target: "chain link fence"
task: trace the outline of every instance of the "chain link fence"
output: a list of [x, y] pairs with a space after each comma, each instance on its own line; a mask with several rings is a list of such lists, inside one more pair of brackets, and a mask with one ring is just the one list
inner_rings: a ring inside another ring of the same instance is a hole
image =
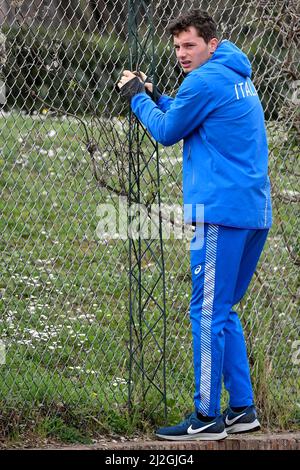
[[[142, 302], [129, 287], [129, 242], [126, 238], [106, 236], [99, 224], [104, 203], [114, 208], [117, 221], [123, 214], [119, 199], [128, 195], [130, 177], [128, 163], [131, 154], [138, 151], [147, 164], [139, 182], [143, 203], [155, 189], [156, 159], [151, 157], [158, 154], [161, 203], [171, 207], [181, 205], [181, 145], [158, 149], [145, 137], [139, 149], [130, 149], [129, 138], [135, 121], [114, 88], [123, 69], [137, 65], [146, 73], [153, 75], [160, 90], [173, 96], [183, 78], [165, 29], [171, 18], [195, 6], [208, 10], [218, 22], [220, 37], [232, 40], [248, 55], [253, 67], [253, 80], [264, 105], [269, 144], [274, 223], [256, 274], [246, 295], [238, 308], [245, 330], [256, 400], [265, 429], [294, 429], [299, 423], [299, 368], [300, 346], [298, 314], [299, 310], [299, 239], [296, 225], [299, 214], [299, 114], [300, 92], [299, 54], [299, 6], [297, 1], [261, 0], [248, 1], [218, 0], [212, 5], [210, 1], [143, 2], [55, 0], [21, 1], [0, 1], [1, 111], [0, 120], [1, 198], [0, 432], [2, 437], [34, 430], [43, 435], [78, 440], [88, 433], [147, 431], [148, 426], [163, 421], [164, 410], [156, 395], [166, 381], [168, 421], [180, 419], [193, 405], [193, 369], [189, 318], [190, 278], [188, 243], [174, 237], [163, 242], [166, 324], [154, 312], [154, 305], [163, 300], [162, 287], [157, 282], [158, 259], [161, 255], [160, 246], [140, 252], [139, 272], [143, 279], [143, 288], [150, 300], [143, 312], [145, 324], [150, 325], [143, 343], [142, 365], [131, 375], [130, 363], [134, 349], [130, 349], [132, 337], [143, 333], [130, 324], [129, 298]], [[140, 62], [136, 64], [129, 46], [130, 15], [135, 16], [142, 41], [138, 43]], [[158, 384], [149, 388], [143, 378], [158, 373]], [[128, 396], [132, 382], [137, 383], [129, 408]], [[156, 367], [163, 358], [166, 370]]]

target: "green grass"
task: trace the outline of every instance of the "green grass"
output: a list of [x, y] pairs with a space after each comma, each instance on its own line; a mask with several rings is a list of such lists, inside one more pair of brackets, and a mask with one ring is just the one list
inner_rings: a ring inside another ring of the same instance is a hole
[[[118, 201], [104, 189], [97, 188], [91, 172], [89, 156], [82, 146], [83, 129], [76, 121], [46, 116], [25, 116], [12, 113], [0, 118], [1, 199], [1, 310], [0, 337], [6, 345], [6, 363], [0, 366], [1, 435], [12, 438], [30, 431], [42, 437], [55, 437], [67, 442], [88, 442], [91, 437], [110, 432], [131, 435], [137, 431], [149, 433], [155, 425], [163, 422], [163, 408], [160, 393], [152, 386], [146, 395], [146, 400], [142, 399], [149, 382], [141, 380], [138, 365], [133, 368], [132, 413], [128, 414], [129, 322], [128, 242], [121, 240], [102, 240], [96, 234], [98, 222], [97, 207], [102, 202]], [[292, 344], [298, 337], [296, 322], [296, 299], [290, 294], [297, 291], [297, 270], [279, 230], [279, 221], [282, 222], [284, 233], [296, 254], [296, 206], [278, 201], [275, 208], [275, 222], [259, 270], [261, 283], [255, 278], [240, 308], [250, 351], [251, 367], [257, 402], [262, 414], [263, 424], [270, 429], [294, 429], [299, 418], [299, 405], [296, 398], [298, 366], [292, 363]], [[166, 273], [167, 345], [166, 349], [169, 421], [175, 421], [192, 408], [193, 384], [192, 354], [189, 315], [190, 278], [187, 244], [178, 239], [165, 242], [164, 250]], [[181, 203], [180, 182], [181, 175], [180, 145], [168, 150], [161, 149], [162, 172], [161, 176], [162, 198], [165, 203]], [[280, 173], [279, 187], [295, 191], [292, 164], [285, 160], [285, 168], [280, 167], [280, 134], [279, 143], [275, 141], [272, 153], [271, 176], [277, 179]], [[142, 358], [150, 376], [162, 357], [158, 346], [150, 334], [144, 343], [143, 351], [136, 351], [136, 363]], [[106, 156], [99, 158], [98, 167], [109, 184], [119, 188], [120, 182], [116, 168], [116, 153], [110, 159]], [[161, 347], [163, 322], [154, 303], [150, 302], [145, 313]], [[143, 275], [150, 289], [158, 275], [151, 255], [143, 260]], [[143, 185], [151, 193], [151, 179], [145, 172]], [[152, 295], [162, 301], [160, 280]], [[94, 130], [97, 141], [104, 142], [100, 130]], [[160, 366], [157, 384], [162, 388], [162, 370]], [[151, 148], [144, 146], [145, 155], [151, 156]], [[127, 175], [123, 175], [125, 187], [128, 183]], [[87, 126], [91, 130], [91, 122], [86, 118]], [[279, 135], [275, 128], [274, 139]]]

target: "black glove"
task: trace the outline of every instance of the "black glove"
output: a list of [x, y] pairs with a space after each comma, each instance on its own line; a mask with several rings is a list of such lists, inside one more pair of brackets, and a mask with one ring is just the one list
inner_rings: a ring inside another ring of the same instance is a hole
[[141, 93], [146, 91], [144, 84], [142, 83], [138, 77], [135, 77], [130, 80], [124, 85], [120, 88], [120, 92], [121, 96], [129, 100], [131, 100], [136, 94]]
[[[145, 89], [145, 90], [148, 95], [149, 96], [150, 96], [153, 101], [157, 102], [160, 97], [162, 94], [162, 92], [156, 87], [155, 91], [155, 95], [154, 97], [154, 93], [150, 91], [146, 86]], [[132, 72], [144, 82], [142, 83], [151, 83], [153, 86], [153, 83], [151, 79], [147, 76], [144, 73], [143, 76], [140, 72], [136, 71], [138, 72]]]

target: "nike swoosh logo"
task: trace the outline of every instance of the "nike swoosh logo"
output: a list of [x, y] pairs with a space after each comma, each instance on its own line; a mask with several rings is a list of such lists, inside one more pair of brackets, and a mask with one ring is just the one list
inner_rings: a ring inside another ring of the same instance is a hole
[[230, 418], [229, 420], [227, 416], [226, 415], [225, 421], [226, 425], [231, 425], [240, 418], [246, 414], [247, 413], [242, 413], [242, 414], [230, 420]]
[[187, 433], [190, 434], [195, 434], [200, 432], [210, 427], [215, 424], [217, 423], [214, 422], [212, 423], [211, 423], [205, 426], [195, 429], [192, 428], [192, 424], [187, 430]]

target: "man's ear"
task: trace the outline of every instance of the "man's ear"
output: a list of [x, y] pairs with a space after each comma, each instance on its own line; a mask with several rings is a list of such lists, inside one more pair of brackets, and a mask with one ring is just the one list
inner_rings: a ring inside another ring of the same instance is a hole
[[212, 38], [209, 43], [210, 54], [212, 55], [215, 51], [217, 48], [219, 42], [217, 38]]

